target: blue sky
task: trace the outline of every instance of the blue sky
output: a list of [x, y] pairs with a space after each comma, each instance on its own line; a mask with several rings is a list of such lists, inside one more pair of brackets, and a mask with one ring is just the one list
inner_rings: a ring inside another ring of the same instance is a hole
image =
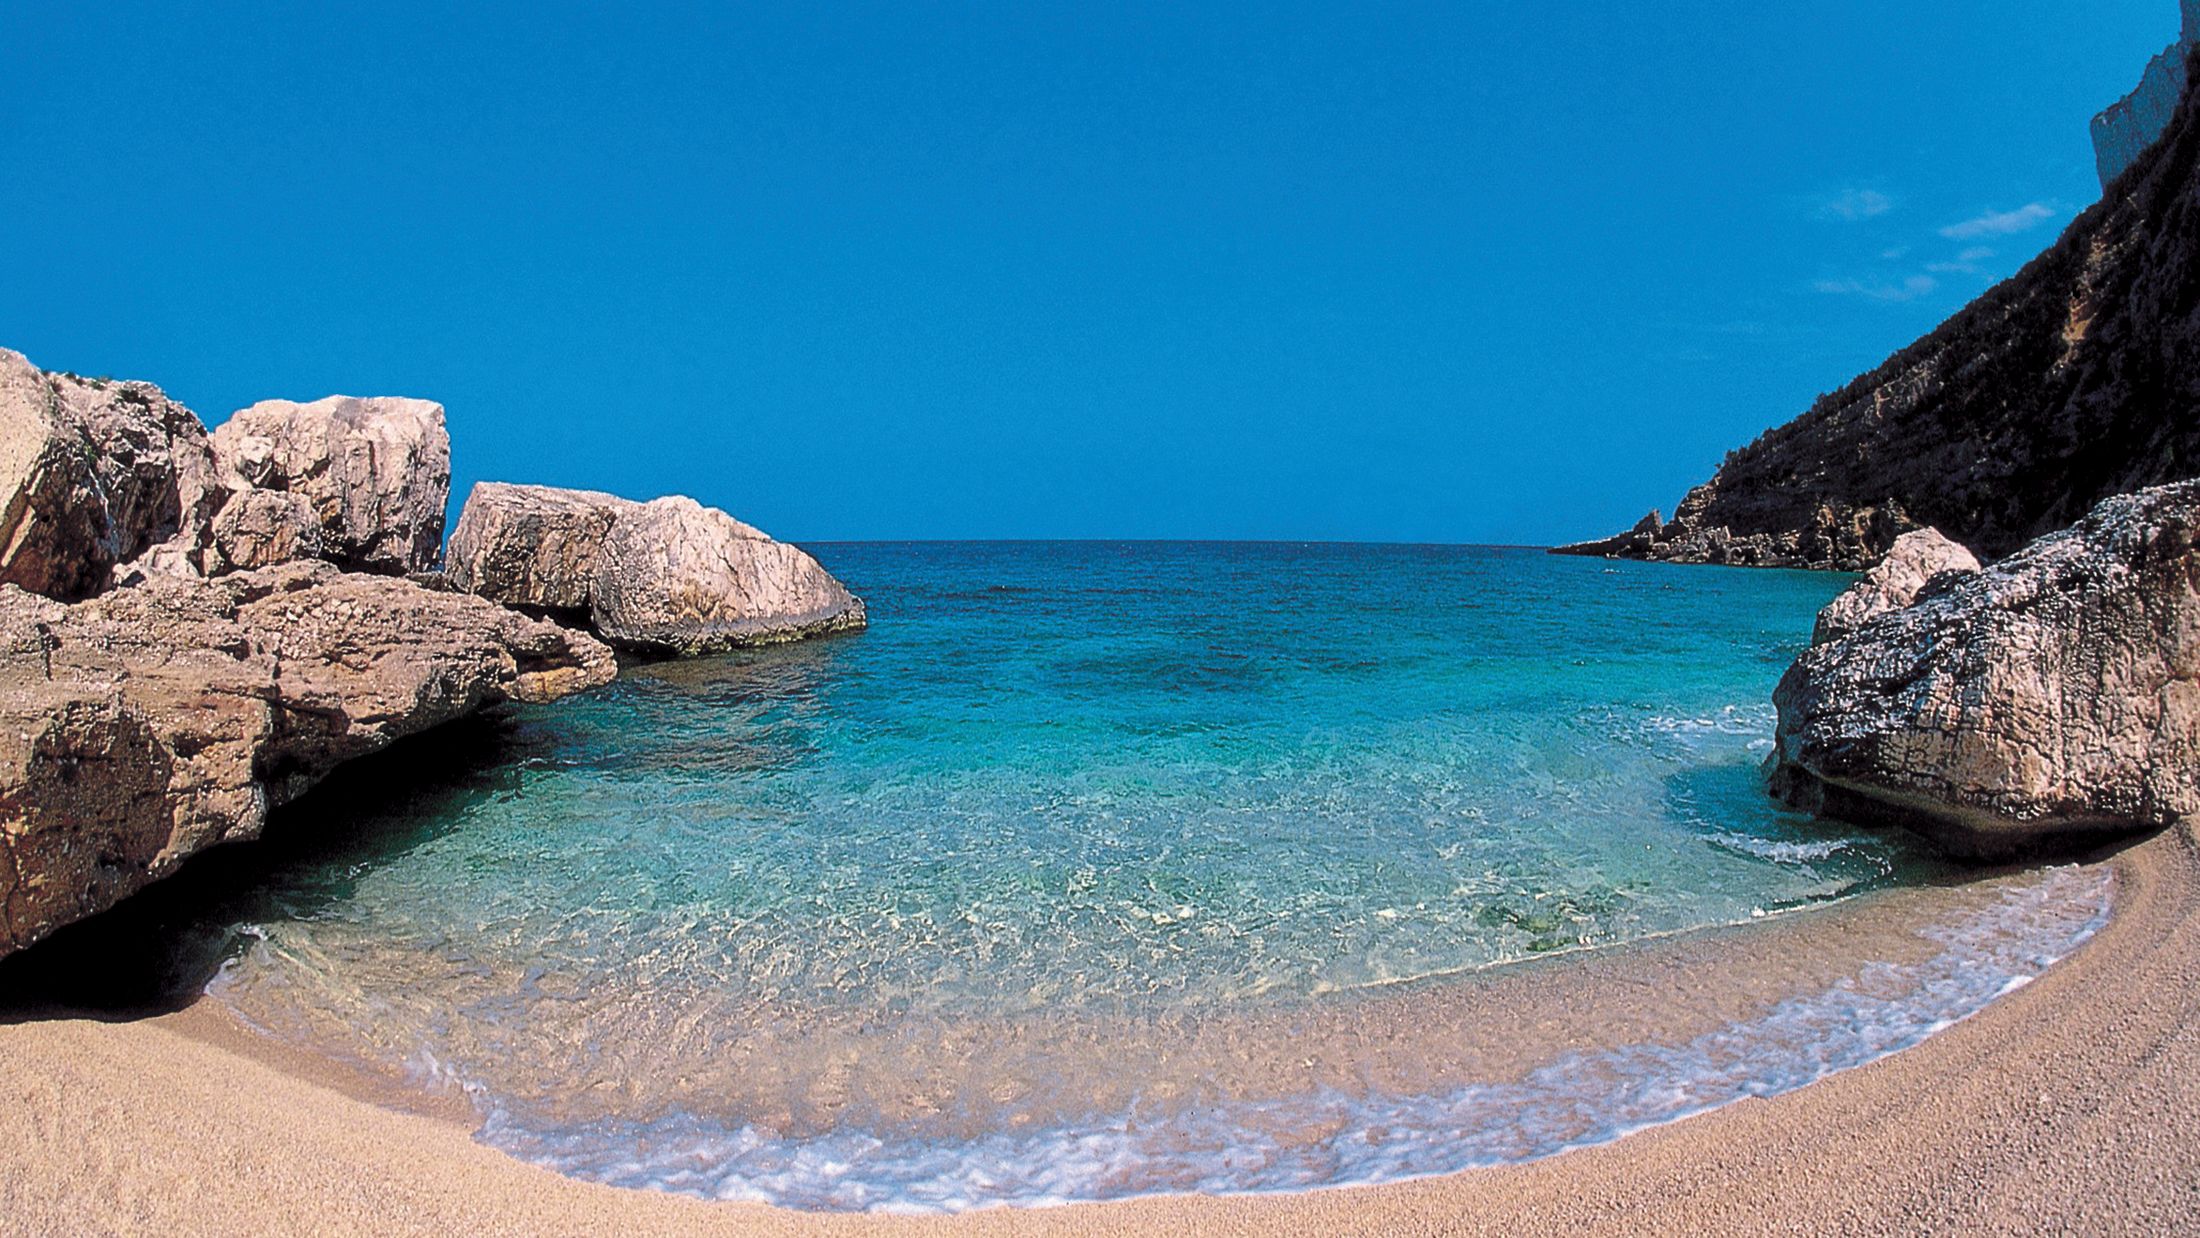
[[1611, 532], [1710, 473], [1722, 454], [1883, 358], [2029, 258], [2097, 194], [2086, 125], [2176, 33], [2171, 0], [1316, 6], [892, 5], [408, 6], [29, 4], [11, 5], [0, 47], [0, 137], [14, 172], [0, 202], [0, 341], [47, 367], [152, 379], [213, 423], [253, 399], [345, 393], [425, 395], [449, 406], [458, 475], [698, 496], [786, 538], [1183, 536], [1542, 542]]

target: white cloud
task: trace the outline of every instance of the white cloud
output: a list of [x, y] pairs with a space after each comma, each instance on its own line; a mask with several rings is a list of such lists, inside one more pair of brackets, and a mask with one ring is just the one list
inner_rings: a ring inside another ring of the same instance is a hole
[[1906, 302], [1928, 295], [1938, 288], [1938, 281], [1929, 275], [1911, 275], [1897, 282], [1888, 280], [1826, 279], [1817, 281], [1814, 286], [1817, 291], [1825, 294], [1858, 296], [1881, 302]]
[[1973, 246], [1965, 249], [1959, 253], [1957, 260], [1966, 263], [1975, 263], [1994, 256], [1996, 251], [1991, 248], [1980, 246]]
[[1816, 211], [1818, 218], [1848, 222], [1856, 222], [1881, 216], [1893, 210], [1896, 204], [1890, 196], [1877, 190], [1849, 188], [1821, 200]]
[[1940, 236], [1953, 240], [1967, 240], [1990, 236], [2009, 235], [2024, 232], [2057, 217], [2059, 212], [2047, 204], [2035, 202], [2010, 211], [1987, 213], [1940, 229]]

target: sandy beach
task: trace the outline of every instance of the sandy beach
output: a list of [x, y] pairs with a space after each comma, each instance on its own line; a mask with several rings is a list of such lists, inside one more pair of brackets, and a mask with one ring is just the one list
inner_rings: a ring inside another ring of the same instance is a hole
[[588, 1185], [521, 1163], [472, 1141], [458, 1114], [419, 1104], [242, 1036], [206, 1005], [134, 1022], [34, 1018], [0, 1028], [0, 1230], [10, 1233], [162, 1232], [845, 1233], [1354, 1233], [2171, 1232], [2189, 1224], [2200, 1201], [2200, 1145], [2189, 1137], [2200, 1114], [2200, 848], [2179, 829], [2095, 861], [2118, 869], [2117, 912], [2092, 942], [2037, 981], [1912, 1049], [1771, 1100], [1754, 1100], [1539, 1162], [1392, 1185], [1237, 1198], [1178, 1197], [932, 1218], [808, 1214]]

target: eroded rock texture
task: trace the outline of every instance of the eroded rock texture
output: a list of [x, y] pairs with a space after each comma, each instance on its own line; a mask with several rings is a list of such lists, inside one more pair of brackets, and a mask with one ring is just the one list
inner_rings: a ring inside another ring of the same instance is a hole
[[1812, 642], [1819, 645], [1846, 635], [1877, 615], [1911, 605], [1934, 578], [1942, 574], [1978, 571], [1981, 565], [1971, 552], [1931, 529], [1913, 531], [1897, 538], [1884, 559], [1861, 579], [1821, 610], [1816, 619]]
[[470, 494], [452, 538], [447, 573], [458, 587], [507, 604], [585, 621], [612, 644], [637, 652], [695, 655], [858, 628], [865, 624], [864, 605], [807, 553], [684, 496], [639, 503], [593, 492], [483, 482]]
[[2165, 134], [2049, 250], [1915, 344], [1728, 458], [1713, 478], [1689, 493], [1666, 524], [1647, 539], [1582, 544], [1575, 551], [1674, 561], [1864, 570], [1906, 532], [1930, 525], [1990, 560], [2073, 522], [2106, 496], [2200, 474], [2200, 262], [2200, 128], [2194, 90], [2188, 87]]
[[1811, 649], [1786, 673], [1776, 692], [1775, 793], [1806, 810], [1913, 827], [1960, 854], [1997, 858], [2192, 819], [2200, 804], [2200, 481], [2159, 487], [2105, 501], [2072, 529], [2048, 536], [1982, 572], [1938, 576], [1912, 605], [1870, 618], [1847, 636]]
[[348, 569], [389, 573], [430, 570], [440, 555], [450, 478], [450, 445], [441, 404], [407, 398], [334, 396], [304, 404], [278, 400], [264, 401], [237, 412], [211, 435], [219, 465], [251, 487], [297, 494], [307, 501], [319, 517], [324, 556]]
[[71, 606], [0, 585], [0, 953], [25, 946], [55, 928], [103, 909], [210, 845], [258, 836], [269, 808], [294, 798], [336, 766], [400, 738], [498, 702], [546, 700], [607, 682], [617, 673], [613, 654], [594, 639], [463, 594], [435, 592], [400, 579], [341, 573], [326, 563], [302, 562], [203, 581], [158, 576]]
[[595, 580], [598, 554], [616, 516], [640, 504], [600, 492], [489, 482], [475, 484], [452, 532], [447, 555], [448, 575], [456, 587], [507, 604], [587, 617]]
[[118, 567], [152, 553], [169, 569], [196, 573], [203, 548], [200, 531], [221, 497], [206, 433], [196, 417], [152, 385], [41, 372], [20, 354], [0, 348], [0, 520], [0, 580], [51, 597], [78, 600], [108, 586]]

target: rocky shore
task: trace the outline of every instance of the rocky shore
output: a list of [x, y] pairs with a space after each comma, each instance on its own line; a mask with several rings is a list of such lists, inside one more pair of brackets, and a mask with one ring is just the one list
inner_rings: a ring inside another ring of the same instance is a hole
[[[619, 671], [611, 646], [651, 654], [699, 654], [864, 626], [864, 606], [805, 553], [685, 497], [639, 503], [581, 492], [485, 484], [465, 508], [447, 576], [439, 572], [451, 470], [444, 408], [426, 400], [348, 397], [255, 403], [212, 431], [153, 385], [42, 372], [19, 354], [0, 349], [0, 784], [0, 956], [113, 904], [210, 846], [258, 837], [271, 810], [298, 797], [337, 766], [405, 737], [507, 701], [542, 702], [608, 684]], [[586, 511], [576, 523], [544, 515]]]

